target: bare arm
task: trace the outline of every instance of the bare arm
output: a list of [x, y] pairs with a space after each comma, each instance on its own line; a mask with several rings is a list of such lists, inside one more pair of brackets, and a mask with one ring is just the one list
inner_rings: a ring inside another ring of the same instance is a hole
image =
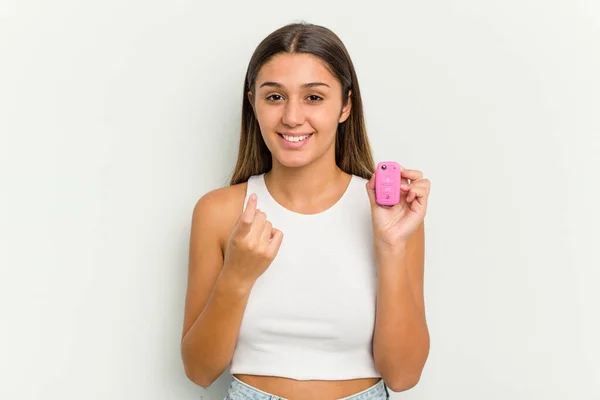
[[[257, 200], [255, 196], [250, 196], [245, 210], [240, 215], [241, 205], [229, 199], [242, 196], [231, 196], [237, 187], [214, 191], [202, 197], [194, 209], [192, 225], [188, 287], [181, 349], [186, 375], [194, 382], [204, 387], [210, 386], [224, 371], [232, 359], [244, 314], [252, 287], [258, 278], [268, 267], [278, 252], [284, 233], [272, 227], [265, 214], [256, 208]], [[218, 237], [225, 237], [224, 232], [229, 236], [224, 254]], [[226, 222], [237, 219], [230, 234]]]
[[182, 356], [187, 376], [194, 382], [203, 387], [208, 387], [223, 373], [231, 361], [237, 340], [241, 323], [248, 299], [249, 290], [243, 290], [231, 280], [221, 274], [205, 308], [183, 339], [182, 344]]
[[389, 387], [396, 393], [413, 388], [418, 382], [429, 354], [430, 340], [426, 319], [423, 290], [424, 268], [424, 225], [422, 223], [403, 251], [393, 254], [382, 254], [378, 268], [378, 290], [376, 324], [374, 335], [373, 351], [376, 364]]
[[231, 361], [249, 294], [251, 288], [246, 288], [223, 271], [223, 256], [218, 233], [224, 231], [222, 218], [226, 193], [217, 190], [207, 194], [198, 201], [193, 212], [191, 232], [188, 277], [188, 286], [186, 295], [184, 325], [181, 346], [181, 354], [186, 374], [190, 380], [203, 387], [207, 387], [222, 374]]

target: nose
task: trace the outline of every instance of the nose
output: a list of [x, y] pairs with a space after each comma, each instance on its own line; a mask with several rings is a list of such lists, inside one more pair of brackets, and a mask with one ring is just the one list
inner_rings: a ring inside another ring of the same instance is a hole
[[305, 117], [303, 111], [302, 106], [297, 100], [290, 99], [285, 105], [282, 118], [282, 122], [286, 125], [291, 127], [303, 124]]

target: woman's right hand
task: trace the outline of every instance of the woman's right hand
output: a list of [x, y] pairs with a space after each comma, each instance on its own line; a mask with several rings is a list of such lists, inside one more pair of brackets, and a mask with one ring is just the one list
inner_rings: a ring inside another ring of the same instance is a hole
[[231, 277], [240, 284], [250, 288], [271, 264], [278, 252], [283, 238], [283, 233], [273, 227], [266, 217], [265, 213], [256, 208], [257, 202], [256, 194], [252, 194], [249, 198], [244, 211], [240, 216], [229, 237], [224, 257], [223, 273]]

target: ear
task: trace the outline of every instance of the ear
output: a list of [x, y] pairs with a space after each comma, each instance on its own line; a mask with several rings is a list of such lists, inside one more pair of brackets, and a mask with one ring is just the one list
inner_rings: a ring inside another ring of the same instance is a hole
[[250, 89], [247, 93], [247, 97], [253, 113], [255, 118], [257, 118], [256, 111], [254, 103], [253, 94], [251, 90]]
[[348, 96], [346, 100], [346, 104], [342, 110], [339, 120], [339, 123], [343, 123], [349, 116], [351, 111], [352, 104], [351, 97], [352, 91], [350, 90], [348, 94]]

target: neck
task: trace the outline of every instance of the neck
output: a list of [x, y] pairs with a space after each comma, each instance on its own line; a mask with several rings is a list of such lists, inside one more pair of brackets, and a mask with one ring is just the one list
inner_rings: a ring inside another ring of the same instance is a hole
[[273, 160], [273, 166], [271, 170], [265, 174], [265, 181], [271, 195], [290, 205], [304, 206], [319, 203], [322, 199], [330, 197], [334, 193], [339, 192], [340, 184], [344, 187], [347, 183], [344, 177], [348, 175], [337, 166], [334, 160], [330, 160], [323, 158], [303, 167], [287, 167], [280, 164]]

